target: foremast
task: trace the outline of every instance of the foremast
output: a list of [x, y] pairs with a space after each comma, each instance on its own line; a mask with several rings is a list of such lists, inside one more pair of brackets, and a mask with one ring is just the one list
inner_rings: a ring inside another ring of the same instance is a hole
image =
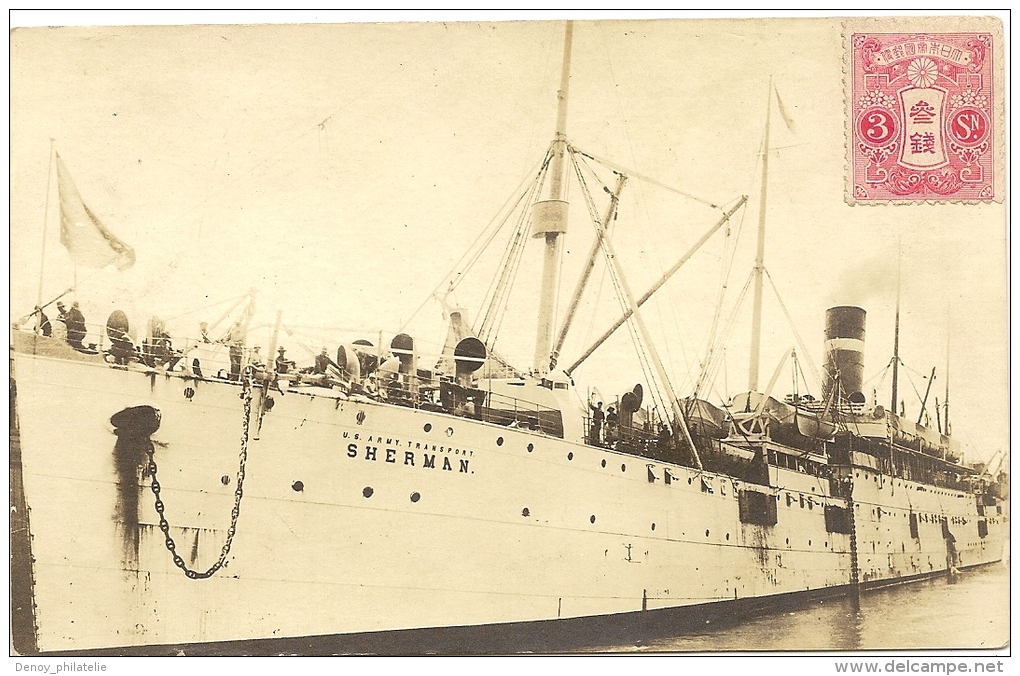
[[568, 203], [564, 200], [565, 158], [567, 150], [566, 125], [573, 26], [573, 21], [568, 21], [566, 26], [560, 86], [558, 92], [558, 108], [549, 179], [549, 195], [547, 199], [535, 203], [532, 226], [532, 238], [544, 237], [545, 245], [535, 353], [533, 365], [536, 374], [549, 373], [562, 249], [562, 236], [567, 230]]

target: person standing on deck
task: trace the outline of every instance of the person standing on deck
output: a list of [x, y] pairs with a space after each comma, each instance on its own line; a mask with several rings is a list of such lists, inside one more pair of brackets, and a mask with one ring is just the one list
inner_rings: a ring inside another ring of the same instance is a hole
[[329, 366], [332, 362], [328, 354], [327, 348], [323, 346], [321, 353], [316, 356], [313, 373], [318, 374], [326, 374]]
[[35, 311], [38, 316], [36, 327], [36, 332], [46, 337], [52, 336], [52, 326], [48, 318], [40, 306], [36, 306]]
[[296, 363], [293, 361], [286, 358], [285, 353], [285, 348], [281, 346], [278, 349], [278, 355], [275, 361], [276, 369], [277, 373], [284, 374], [288, 374], [292, 368], [296, 368]]
[[617, 428], [619, 420], [618, 414], [613, 406], [609, 406], [606, 418], [606, 432], [605, 430], [606, 443], [609, 444], [616, 440]]
[[600, 400], [595, 407], [588, 404], [592, 410], [590, 431], [589, 436], [589, 444], [594, 445], [601, 445], [602, 439], [602, 427], [605, 417], [604, 413], [602, 409], [603, 404]]
[[85, 319], [79, 308], [79, 304], [76, 300], [72, 305], [71, 309], [67, 312], [65, 321], [67, 328], [67, 342], [74, 348], [78, 350], [85, 350], [82, 341], [86, 335], [86, 328]]

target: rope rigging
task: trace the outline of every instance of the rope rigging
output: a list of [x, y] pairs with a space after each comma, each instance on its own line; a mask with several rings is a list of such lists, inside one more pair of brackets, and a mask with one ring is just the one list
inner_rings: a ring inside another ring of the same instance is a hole
[[[402, 333], [430, 300], [436, 297], [444, 286], [448, 287], [443, 297], [449, 296], [459, 285], [481, 256], [487, 249], [522, 201], [530, 194], [530, 190], [522, 190], [529, 180], [536, 181], [546, 172], [552, 157], [551, 147], [542, 160], [531, 167], [514, 190], [485, 227], [448, 272], [440, 280], [431, 292], [425, 296], [420, 304], [397, 331]], [[496, 219], [506, 210], [503, 220]], [[507, 207], [512, 201], [513, 205], [508, 211]], [[470, 260], [461, 267], [465, 259]], [[484, 243], [479, 245], [484, 238]]]
[[[646, 382], [653, 383], [653, 387], [649, 388], [652, 400], [657, 406], [662, 406], [663, 410], [670, 410], [670, 400], [661, 392], [660, 387], [671, 389], [669, 382], [659, 384], [658, 379], [654, 377], [655, 370], [652, 363], [652, 359], [645, 344], [640, 332], [633, 321], [627, 321], [627, 327], [632, 339], [640, 366]], [[603, 225], [599, 216], [595, 203], [583, 174], [581, 165], [575, 160], [575, 154], [570, 151], [571, 162], [581, 188], [581, 192], [591, 220], [604, 245], [608, 244], [603, 236]], [[629, 309], [623, 280], [619, 278], [615, 265], [607, 265], [611, 282], [622, 310], [626, 313]], [[603, 252], [607, 258], [611, 255], [608, 248], [603, 248]]]

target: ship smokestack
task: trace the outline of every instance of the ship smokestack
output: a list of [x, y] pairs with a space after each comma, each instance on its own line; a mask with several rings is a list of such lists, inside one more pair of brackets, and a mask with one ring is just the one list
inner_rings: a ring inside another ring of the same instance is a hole
[[825, 352], [826, 356], [823, 387], [823, 397], [827, 402], [838, 381], [840, 390], [840, 398], [851, 403], [855, 409], [864, 407], [865, 398], [862, 392], [864, 369], [865, 309], [853, 306], [839, 306], [830, 308], [826, 311], [825, 326]]

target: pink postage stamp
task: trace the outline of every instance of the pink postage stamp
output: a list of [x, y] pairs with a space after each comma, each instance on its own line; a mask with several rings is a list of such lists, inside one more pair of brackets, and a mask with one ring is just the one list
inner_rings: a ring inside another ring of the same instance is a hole
[[852, 203], [982, 202], [1003, 200], [1003, 154], [1001, 148], [1002, 73], [998, 67], [1003, 47], [999, 31], [941, 30], [895, 32], [898, 26], [894, 18], [868, 24], [845, 26], [847, 94], [846, 107], [848, 166], [847, 202]]

